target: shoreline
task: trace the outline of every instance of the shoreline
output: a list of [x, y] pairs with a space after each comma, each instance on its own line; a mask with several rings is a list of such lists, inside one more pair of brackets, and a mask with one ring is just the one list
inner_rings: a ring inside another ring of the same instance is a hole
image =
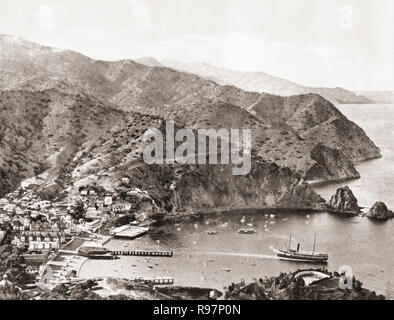
[[196, 213], [180, 215], [165, 216], [164, 219], [151, 221], [150, 225], [153, 227], [158, 227], [174, 223], [185, 222], [192, 222], [199, 221], [206, 218], [215, 218], [222, 215], [233, 214], [235, 213], [240, 215], [259, 214], [279, 214], [283, 213], [292, 214], [328, 213], [344, 217], [353, 217], [357, 216], [362, 217], [366, 217], [361, 211], [361, 213], [350, 211], [340, 211], [327, 208], [322, 209], [310, 207], [299, 208], [285, 207], [249, 207], [247, 208], [243, 207], [241, 208], [220, 208], [203, 211], [197, 211]]
[[181, 215], [174, 215], [166, 216], [160, 220], [155, 220], [150, 224], [154, 227], [168, 224], [172, 223], [187, 222], [191, 222], [198, 221], [207, 217], [217, 217], [224, 214], [238, 213], [239, 214], [270, 214], [284, 212], [286, 211], [290, 213], [318, 213], [327, 212], [328, 210], [311, 207], [296, 208], [294, 207], [240, 207], [236, 208], [218, 208], [207, 210], [201, 211], [196, 211], [196, 213], [192, 213]]
[[[357, 180], [361, 178], [363, 178], [359, 175], [358, 177], [346, 177], [337, 179], [319, 180], [305, 180], [309, 185], [313, 187], [316, 186], [323, 186], [327, 185], [340, 183], [350, 181]], [[354, 166], [357, 166], [359, 164], [370, 161], [381, 159], [383, 158], [383, 154], [379, 154], [381, 155], [364, 158], [356, 159], [351, 159], [352, 163], [353, 162]]]

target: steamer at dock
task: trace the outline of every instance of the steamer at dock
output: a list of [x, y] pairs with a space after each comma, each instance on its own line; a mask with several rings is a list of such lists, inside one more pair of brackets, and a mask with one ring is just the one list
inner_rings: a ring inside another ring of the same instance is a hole
[[90, 259], [101, 260], [106, 260], [116, 259], [120, 256], [140, 256], [161, 257], [173, 257], [173, 251], [162, 251], [140, 250], [128, 250], [130, 251], [118, 250], [112, 251], [107, 249], [103, 247], [99, 244], [94, 242], [86, 243], [78, 249], [78, 254], [82, 256], [86, 257]]

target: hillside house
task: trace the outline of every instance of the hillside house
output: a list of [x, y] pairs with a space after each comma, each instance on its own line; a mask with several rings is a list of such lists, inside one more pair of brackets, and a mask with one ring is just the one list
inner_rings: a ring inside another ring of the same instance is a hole
[[106, 195], [104, 199], [104, 206], [111, 206], [113, 202], [113, 200], [112, 195]]
[[112, 206], [112, 212], [117, 213], [124, 213], [130, 210], [131, 208], [131, 204], [129, 203], [120, 203]]
[[85, 217], [89, 219], [91, 219], [100, 218], [101, 214], [101, 212], [94, 207], [89, 207], [86, 212], [86, 213]]
[[15, 212], [15, 210], [17, 206], [13, 204], [8, 204], [4, 206], [3, 209], [5, 211], [9, 214], [14, 214]]
[[0, 211], [0, 223], [2, 223], [9, 222], [11, 219], [9, 215], [7, 213], [3, 212]]
[[39, 203], [40, 207], [40, 208], [44, 209], [48, 209], [52, 207], [52, 203], [49, 201], [42, 201]]
[[22, 222], [18, 219], [13, 219], [11, 223], [12, 229], [15, 231], [24, 231], [25, 229], [25, 228]]
[[104, 206], [104, 201], [102, 200], [97, 200], [96, 202], [96, 206], [99, 208], [103, 208]]

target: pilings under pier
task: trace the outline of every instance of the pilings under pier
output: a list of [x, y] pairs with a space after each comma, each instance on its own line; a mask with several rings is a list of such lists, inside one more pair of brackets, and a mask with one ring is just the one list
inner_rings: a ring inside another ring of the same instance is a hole
[[172, 277], [157, 277], [151, 278], [146, 277], [142, 278], [135, 278], [130, 280], [136, 283], [152, 285], [170, 285], [174, 284], [174, 278]]
[[111, 254], [114, 256], [142, 256], [161, 257], [172, 257], [173, 255], [173, 251], [158, 251], [138, 250], [133, 250], [131, 251], [111, 251]]

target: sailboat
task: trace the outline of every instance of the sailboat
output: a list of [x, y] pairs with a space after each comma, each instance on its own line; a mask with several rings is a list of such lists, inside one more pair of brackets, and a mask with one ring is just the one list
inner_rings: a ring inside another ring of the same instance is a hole
[[289, 245], [287, 249], [285, 250], [274, 250], [277, 254], [278, 257], [285, 258], [291, 260], [303, 262], [316, 263], [326, 264], [328, 260], [328, 254], [326, 253], [319, 253], [315, 251], [316, 245], [316, 233], [314, 239], [313, 251], [311, 252], [304, 251], [300, 251], [300, 244], [297, 245], [297, 250], [291, 249], [291, 237], [290, 235]]

